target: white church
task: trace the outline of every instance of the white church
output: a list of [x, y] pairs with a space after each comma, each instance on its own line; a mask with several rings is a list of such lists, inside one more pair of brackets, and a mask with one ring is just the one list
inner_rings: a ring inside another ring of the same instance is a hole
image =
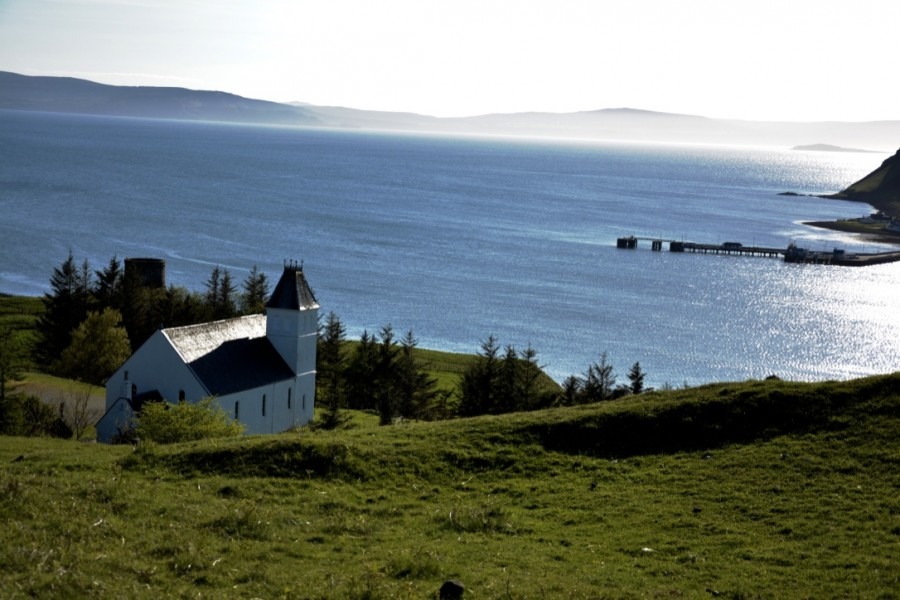
[[111, 442], [119, 432], [128, 431], [143, 402], [157, 400], [195, 402], [212, 395], [226, 413], [245, 426], [245, 432], [251, 434], [276, 433], [308, 423], [313, 417], [314, 407], [318, 321], [318, 304], [305, 278], [301, 265], [288, 262], [266, 306], [265, 315], [254, 315], [181, 327], [157, 330], [106, 382], [106, 411], [96, 425], [98, 442]]

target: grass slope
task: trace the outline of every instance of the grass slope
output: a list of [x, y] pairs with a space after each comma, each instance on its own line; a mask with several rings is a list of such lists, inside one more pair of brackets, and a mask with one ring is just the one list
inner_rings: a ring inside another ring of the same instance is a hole
[[750, 382], [651, 394], [598, 405], [483, 418], [383, 427], [362, 426], [334, 432], [304, 430], [296, 434], [137, 449], [35, 439], [0, 439], [0, 518], [4, 524], [0, 549], [0, 597], [431, 598], [445, 579], [461, 579], [472, 598], [653, 598], [898, 597], [900, 566], [900, 374], [839, 383]]

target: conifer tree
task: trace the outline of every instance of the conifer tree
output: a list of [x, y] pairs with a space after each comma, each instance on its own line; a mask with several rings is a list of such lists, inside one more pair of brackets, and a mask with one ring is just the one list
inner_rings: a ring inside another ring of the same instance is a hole
[[217, 265], [212, 271], [206, 283], [205, 303], [208, 311], [209, 317], [214, 320], [231, 318], [237, 313], [236, 306], [236, 288], [231, 275], [227, 269], [221, 268]]
[[355, 409], [369, 410], [376, 409], [374, 391], [374, 385], [377, 343], [376, 338], [364, 330], [347, 366], [346, 373], [348, 407]]
[[612, 398], [616, 380], [612, 364], [609, 361], [608, 355], [605, 351], [601, 353], [599, 361], [590, 365], [584, 379], [583, 386], [583, 401], [590, 403], [606, 400]]
[[529, 344], [526, 349], [520, 352], [519, 359], [519, 374], [520, 410], [529, 410], [537, 408], [540, 400], [539, 395], [539, 383], [542, 370], [541, 366], [537, 363], [537, 351]]
[[341, 421], [340, 410], [345, 405], [344, 364], [344, 345], [346, 333], [346, 328], [337, 315], [332, 311], [327, 316], [326, 321], [320, 332], [317, 356], [317, 366], [316, 405], [323, 408], [322, 426], [329, 429], [337, 427]]
[[630, 384], [629, 389], [632, 394], [642, 394], [644, 387], [644, 382], [645, 374], [643, 371], [639, 362], [635, 362], [632, 366], [629, 372], [628, 377]]
[[565, 406], [571, 406], [580, 403], [581, 401], [583, 390], [583, 380], [579, 377], [575, 375], [570, 375], [562, 382], [562, 391], [560, 403]]
[[521, 410], [519, 390], [520, 376], [518, 354], [513, 345], [507, 345], [504, 356], [501, 360], [496, 384], [495, 401], [491, 412], [500, 414]]
[[254, 265], [242, 285], [243, 292], [240, 297], [240, 312], [245, 315], [262, 313], [269, 296], [269, 284], [266, 274], [258, 270], [258, 266]]
[[216, 317], [220, 319], [225, 319], [234, 317], [237, 313], [236, 302], [236, 286], [229, 270], [224, 269], [222, 275], [219, 291], [219, 296], [217, 306]]
[[205, 284], [206, 289], [205, 298], [205, 302], [211, 313], [214, 313], [220, 297], [220, 283], [222, 271], [218, 265], [216, 265], [211, 272], [210, 275]]
[[380, 424], [385, 425], [391, 424], [396, 414], [395, 396], [397, 389], [397, 374], [396, 363], [397, 349], [392, 326], [388, 324], [380, 329], [380, 341], [377, 346], [374, 376], [374, 385], [375, 403], [379, 414]]
[[498, 356], [499, 348], [495, 337], [491, 334], [482, 344], [477, 360], [464, 372], [460, 386], [460, 401], [458, 409], [460, 416], [472, 416], [491, 413], [495, 410], [496, 400], [495, 400], [497, 380], [500, 360]]
[[123, 306], [123, 287], [124, 273], [121, 264], [115, 255], [112, 257], [105, 268], [95, 272], [95, 283], [93, 289], [93, 294], [98, 308], [102, 310], [104, 308], [113, 308], [121, 311]]
[[436, 386], [437, 380], [430, 376], [421, 363], [416, 359], [415, 352], [418, 342], [411, 329], [400, 341], [400, 348], [396, 363], [397, 377], [397, 413], [401, 416], [407, 418], [424, 418], [429, 415], [432, 401], [436, 398], [437, 394]]
[[46, 368], [53, 364], [69, 344], [73, 330], [85, 319], [91, 303], [90, 286], [90, 272], [87, 259], [79, 269], [70, 250], [68, 257], [60, 266], [55, 268], [50, 281], [51, 290], [42, 297], [45, 310], [37, 324], [38, 341], [35, 350], [36, 363]]

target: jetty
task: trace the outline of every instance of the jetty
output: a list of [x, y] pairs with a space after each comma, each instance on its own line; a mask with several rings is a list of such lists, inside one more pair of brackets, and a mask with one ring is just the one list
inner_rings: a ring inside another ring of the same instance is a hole
[[731, 241], [718, 244], [711, 244], [642, 236], [629, 236], [617, 238], [617, 249], [636, 249], [640, 241], [650, 242], [652, 251], [662, 251], [665, 244], [670, 251], [678, 253], [687, 252], [707, 254], [781, 258], [788, 263], [815, 264], [845, 266], [865, 266], [900, 261], [900, 251], [873, 253], [849, 253], [842, 249], [835, 248], [831, 251], [817, 251], [801, 248], [792, 242], [785, 248], [750, 245]]

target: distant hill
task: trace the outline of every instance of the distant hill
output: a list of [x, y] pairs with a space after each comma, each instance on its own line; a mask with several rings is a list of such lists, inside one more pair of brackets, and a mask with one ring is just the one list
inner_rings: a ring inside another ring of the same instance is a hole
[[249, 99], [222, 92], [189, 90], [184, 88], [111, 86], [74, 78], [25, 76], [7, 72], [0, 72], [0, 108], [49, 112], [187, 120], [198, 120], [266, 124], [321, 125], [316, 116], [304, 108], [265, 101]]
[[184, 88], [111, 86], [73, 78], [27, 76], [0, 71], [0, 109], [122, 116], [358, 129], [504, 136], [677, 143], [795, 147], [816, 139], [831, 147], [870, 148], [887, 153], [900, 142], [900, 121], [844, 122], [772, 122], [719, 119], [625, 108], [606, 109], [568, 113], [531, 112], [454, 118], [440, 118], [419, 114], [362, 110], [353, 108], [316, 106], [297, 102], [287, 104], [250, 99], [223, 92], [189, 90]]
[[877, 151], [853, 148], [849, 148], [827, 144], [811, 144], [807, 145], [802, 145], [794, 146], [791, 150], [802, 151], [831, 152], [867, 153], [877, 153]]
[[838, 193], [830, 196], [832, 198], [865, 202], [886, 213], [893, 216], [900, 216], [900, 149], [895, 154], [884, 161], [877, 169]]

